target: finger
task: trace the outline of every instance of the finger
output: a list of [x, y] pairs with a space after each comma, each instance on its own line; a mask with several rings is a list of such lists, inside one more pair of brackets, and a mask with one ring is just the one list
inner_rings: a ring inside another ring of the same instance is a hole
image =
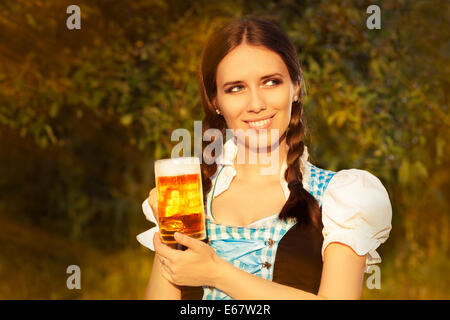
[[205, 244], [201, 241], [193, 238], [183, 234], [179, 232], [176, 232], [174, 235], [175, 240], [179, 243], [191, 249], [196, 250], [201, 249], [203, 244]]
[[157, 257], [161, 267], [162, 268], [166, 269], [171, 275], [173, 272], [171, 268], [171, 262], [165, 258], [157, 254]]
[[149, 193], [148, 202], [155, 215], [155, 218], [157, 218], [157, 193], [156, 188], [153, 188]]
[[164, 260], [165, 258], [160, 255], [156, 253], [156, 256], [160, 264], [163, 265], [165, 264], [165, 260]]
[[179, 253], [178, 250], [173, 249], [166, 245], [161, 241], [160, 233], [156, 232], [153, 239], [154, 243], [155, 252], [161, 256], [165, 258], [170, 261], [172, 261], [172, 259], [176, 259]]

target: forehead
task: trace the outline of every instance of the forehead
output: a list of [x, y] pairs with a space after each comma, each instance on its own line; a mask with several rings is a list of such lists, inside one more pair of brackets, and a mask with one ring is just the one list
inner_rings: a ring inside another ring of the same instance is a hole
[[285, 76], [289, 75], [287, 67], [281, 57], [273, 51], [262, 46], [252, 46], [245, 44], [241, 44], [227, 54], [218, 65], [217, 74], [217, 83], [219, 84], [230, 81], [243, 80], [255, 78], [259, 78], [265, 75], [278, 72]]

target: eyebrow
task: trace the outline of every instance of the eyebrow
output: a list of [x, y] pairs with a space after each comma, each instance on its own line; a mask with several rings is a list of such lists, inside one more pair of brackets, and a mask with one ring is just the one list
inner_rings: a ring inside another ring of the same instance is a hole
[[[273, 74], [266, 75], [262, 77], [261, 76], [261, 80], [263, 80], [277, 75], [281, 77], [283, 77], [283, 75], [279, 73], [271, 73]], [[241, 80], [237, 80], [235, 81], [227, 82], [223, 85], [223, 89], [224, 88], [229, 85], [233, 85], [238, 84], [242, 82]]]

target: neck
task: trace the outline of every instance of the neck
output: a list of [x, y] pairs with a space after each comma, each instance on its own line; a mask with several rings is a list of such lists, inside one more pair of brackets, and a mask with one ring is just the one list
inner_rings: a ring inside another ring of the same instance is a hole
[[248, 182], [262, 183], [260, 181], [275, 181], [279, 182], [280, 173], [283, 162], [287, 156], [287, 148], [285, 136], [283, 136], [277, 143], [266, 148], [266, 150], [259, 148], [253, 148], [242, 142], [237, 141], [237, 154], [234, 160], [234, 166], [238, 177]]

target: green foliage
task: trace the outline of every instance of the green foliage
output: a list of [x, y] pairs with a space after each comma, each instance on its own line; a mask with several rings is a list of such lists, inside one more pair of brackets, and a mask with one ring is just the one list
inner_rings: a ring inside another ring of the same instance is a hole
[[[382, 14], [382, 30], [367, 30], [366, 25], [366, 9], [373, 1], [362, 0], [342, 1], [183, 1], [179, 0], [163, 1], [78, 1], [82, 14], [82, 29], [70, 32], [65, 26], [65, 10], [71, 1], [35, 1], [0, 2], [0, 140], [2, 147], [0, 161], [0, 214], [14, 216], [76, 239], [82, 239], [107, 250], [136, 245], [134, 235], [145, 228], [139, 205], [153, 184], [152, 160], [169, 156], [172, 147], [171, 132], [176, 128], [193, 129], [193, 120], [200, 120], [202, 116], [196, 76], [202, 47], [213, 28], [226, 19], [250, 14], [268, 17], [279, 22], [297, 46], [306, 81], [305, 120], [308, 130], [305, 138], [313, 163], [327, 169], [362, 168], [378, 176], [387, 188], [393, 205], [393, 230], [387, 244], [381, 249], [390, 281], [380, 293], [392, 298], [440, 297], [427, 282], [438, 284], [437, 276], [428, 278], [431, 269], [448, 268], [449, 241], [449, 116], [449, 9], [447, 1], [378, 1]], [[382, 298], [378, 293], [366, 292], [367, 297]], [[391, 279], [402, 272], [400, 284]], [[443, 285], [439, 294], [449, 296]], [[408, 286], [421, 289], [407, 291]], [[415, 282], [409, 278], [418, 274]]]

